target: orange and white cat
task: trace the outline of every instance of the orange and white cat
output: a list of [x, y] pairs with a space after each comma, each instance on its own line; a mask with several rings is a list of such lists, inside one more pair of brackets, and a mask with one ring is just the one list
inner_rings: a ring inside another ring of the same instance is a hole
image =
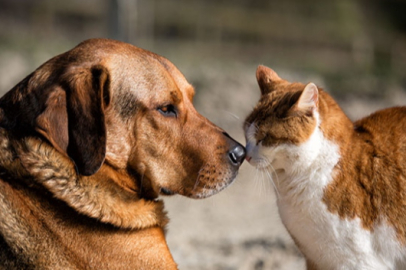
[[406, 256], [406, 107], [385, 109], [353, 123], [343, 112], [332, 97], [314, 84], [291, 83], [282, 79], [270, 68], [259, 66], [256, 73], [262, 96], [258, 103], [246, 120], [244, 127], [247, 143], [247, 160], [259, 170], [271, 171], [278, 194], [277, 202], [281, 219], [297, 245], [306, 258], [307, 268], [323, 270], [336, 269], [372, 269], [376, 270], [393, 269], [406, 269], [398, 266]]

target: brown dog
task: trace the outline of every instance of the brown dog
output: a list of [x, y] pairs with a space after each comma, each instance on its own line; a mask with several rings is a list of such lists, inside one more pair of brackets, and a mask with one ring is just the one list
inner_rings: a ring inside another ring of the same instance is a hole
[[194, 198], [203, 198], [217, 193], [233, 181], [245, 156], [245, 149], [219, 128], [197, 113], [192, 104], [194, 90], [171, 62], [157, 55], [121, 42], [103, 39], [94, 39], [82, 43], [73, 49], [48, 61], [31, 74], [0, 99], [0, 269], [177, 269], [164, 239], [164, 227], [167, 222], [162, 202], [157, 199], [158, 195], [180, 194]]

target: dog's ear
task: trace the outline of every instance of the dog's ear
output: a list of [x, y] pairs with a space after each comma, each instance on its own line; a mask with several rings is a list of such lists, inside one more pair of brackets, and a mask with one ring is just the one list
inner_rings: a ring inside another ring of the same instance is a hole
[[68, 155], [75, 163], [80, 174], [85, 175], [91, 175], [97, 172], [104, 161], [106, 150], [106, 136], [105, 117], [104, 112], [110, 101], [110, 77], [107, 69], [100, 65], [97, 65], [90, 68], [85, 68], [77, 67], [68, 69], [60, 78], [60, 82], [49, 94], [45, 104], [45, 110], [36, 118], [35, 125], [35, 130], [44, 136], [59, 151]]

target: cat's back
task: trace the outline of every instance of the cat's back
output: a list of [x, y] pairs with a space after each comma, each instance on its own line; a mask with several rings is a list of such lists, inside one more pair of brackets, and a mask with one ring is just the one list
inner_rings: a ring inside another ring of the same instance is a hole
[[396, 235], [393, 241], [395, 247], [400, 243], [406, 244], [406, 107], [394, 107], [381, 110], [355, 122], [354, 127], [353, 140], [346, 146], [346, 150], [342, 155], [340, 171], [325, 190], [324, 200], [330, 212], [338, 214], [342, 218], [349, 218], [358, 217], [364, 229], [377, 233], [375, 237], [383, 239], [382, 243], [390, 242], [388, 236], [380, 238], [378, 228], [381, 224], [385, 228], [393, 228]]
[[371, 134], [374, 138], [379, 139], [380, 135], [391, 136], [397, 136], [404, 137], [406, 129], [406, 105], [401, 107], [396, 107], [384, 109], [376, 112], [370, 115], [355, 122], [354, 125], [355, 131], [361, 134], [366, 132]]
[[[358, 147], [352, 146], [358, 149], [359, 155], [369, 159], [371, 157], [378, 157], [391, 165], [389, 167], [395, 166], [399, 170], [406, 174], [406, 164], [402, 161], [406, 161], [406, 106], [383, 109], [359, 120], [354, 123], [354, 134]], [[381, 168], [383, 171], [385, 168]]]

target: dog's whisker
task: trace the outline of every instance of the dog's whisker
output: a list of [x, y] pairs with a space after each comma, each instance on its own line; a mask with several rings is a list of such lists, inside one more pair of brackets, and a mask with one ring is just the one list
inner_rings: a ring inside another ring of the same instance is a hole
[[208, 191], [207, 187], [207, 183], [206, 182], [202, 189], [202, 192], [201, 192], [203, 196], [204, 196], [207, 191]]
[[200, 176], [199, 175], [196, 179], [194, 186], [192, 190], [193, 193], [196, 189], [199, 183]]
[[[194, 186], [192, 190], [192, 193], [195, 192], [200, 182], [200, 178], [201, 176], [200, 174], [203, 170], [204, 172], [204, 166], [202, 166], [199, 170], [197, 175], [199, 175], [196, 178]], [[204, 189], [203, 190], [204, 192]]]

